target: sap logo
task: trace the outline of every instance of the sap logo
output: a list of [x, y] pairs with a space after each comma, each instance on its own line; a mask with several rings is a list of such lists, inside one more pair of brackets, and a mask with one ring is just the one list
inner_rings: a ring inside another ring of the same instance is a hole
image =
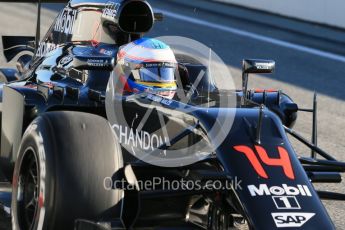
[[271, 213], [276, 225], [278, 228], [289, 227], [300, 227], [302, 226], [316, 214], [314, 213]]
[[117, 16], [119, 9], [121, 5], [118, 3], [111, 2], [107, 2], [105, 5], [105, 8], [103, 10], [103, 14], [101, 14], [105, 17], [109, 17], [113, 18]]
[[261, 196], [268, 195], [266, 196], [273, 195], [280, 196], [284, 195], [293, 196], [299, 195], [304, 196], [309, 196], [311, 197], [312, 195], [309, 189], [306, 185], [297, 185], [297, 187], [289, 186], [286, 184], [281, 185], [283, 186], [273, 186], [269, 187], [265, 184], [260, 184], [258, 189], [255, 185], [248, 185], [248, 189], [252, 197], [253, 196]]
[[101, 54], [104, 54], [110, 56], [113, 54], [113, 51], [104, 49], [102, 48], [100, 51]]

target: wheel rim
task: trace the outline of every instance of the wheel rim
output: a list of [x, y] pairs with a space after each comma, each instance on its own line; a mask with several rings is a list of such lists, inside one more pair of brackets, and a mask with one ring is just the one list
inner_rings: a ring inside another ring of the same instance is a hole
[[25, 230], [30, 230], [34, 228], [34, 223], [37, 215], [39, 202], [39, 177], [38, 162], [33, 150], [30, 148], [25, 152], [22, 163], [20, 167], [19, 175], [18, 180], [18, 192], [17, 196], [18, 218], [20, 229]]

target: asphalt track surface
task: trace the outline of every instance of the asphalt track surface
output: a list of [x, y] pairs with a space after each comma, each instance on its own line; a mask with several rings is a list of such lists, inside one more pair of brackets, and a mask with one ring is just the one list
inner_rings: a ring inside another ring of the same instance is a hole
[[[201, 8], [202, 1], [195, 7], [186, 7], [179, 1], [164, 1], [152, 0], [151, 2], [154, 8], [166, 11], [164, 22], [158, 22], [150, 33], [151, 37], [167, 35], [182, 36], [194, 39], [212, 48], [224, 61], [228, 66], [237, 87], [240, 88], [241, 78], [241, 59], [246, 58], [257, 58], [272, 59], [276, 61], [277, 67], [276, 71], [273, 75], [261, 76], [251, 76], [249, 83], [250, 88], [267, 88], [281, 89], [295, 100], [301, 108], [311, 108], [312, 100], [314, 91], [318, 92], [318, 121], [319, 137], [318, 142], [319, 146], [340, 160], [345, 160], [345, 67], [345, 46], [330, 41], [320, 40], [296, 33], [288, 32], [279, 28], [260, 25], [252, 21], [244, 20], [216, 13], [218, 8], [226, 11], [226, 6], [217, 4], [207, 10]], [[8, 4], [0, 3], [0, 35], [34, 35], [36, 13], [34, 5], [26, 4]], [[325, 201], [324, 203], [337, 229], [345, 229], [345, 205], [338, 201]], [[310, 138], [312, 122], [310, 114], [300, 113], [295, 127], [303, 136]], [[56, 6], [43, 10], [42, 25], [42, 33], [47, 30], [52, 20], [57, 14]], [[316, 185], [317, 188], [330, 191], [345, 192], [344, 183], [334, 185], [326, 184]], [[310, 151], [302, 145], [292, 141], [298, 154], [307, 155]], [[3, 225], [3, 221], [0, 216], [0, 230], [10, 229]], [[11, 66], [1, 57], [0, 62], [2, 66]], [[268, 39], [259, 39], [263, 37]]]

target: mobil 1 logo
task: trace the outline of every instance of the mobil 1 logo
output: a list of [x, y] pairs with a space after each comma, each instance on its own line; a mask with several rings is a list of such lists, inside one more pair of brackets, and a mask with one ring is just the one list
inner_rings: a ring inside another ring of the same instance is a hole
[[301, 208], [298, 202], [296, 197], [294, 196], [272, 196], [272, 198], [277, 209], [281, 210], [288, 209], [301, 209]]

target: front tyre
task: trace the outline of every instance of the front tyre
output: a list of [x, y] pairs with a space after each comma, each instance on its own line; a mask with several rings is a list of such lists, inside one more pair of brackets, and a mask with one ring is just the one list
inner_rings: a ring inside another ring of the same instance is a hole
[[118, 172], [123, 166], [121, 150], [111, 127], [107, 121], [99, 116], [74, 112], [53, 112], [42, 115], [33, 121], [24, 134], [15, 166], [13, 178], [12, 213], [12, 224], [13, 230], [33, 230], [50, 229], [54, 230], [73, 229], [75, 219], [86, 219], [94, 221], [104, 221], [114, 218], [119, 218], [121, 214], [123, 191], [118, 189], [114, 190], [109, 190], [104, 187], [105, 178], [121, 179]]

